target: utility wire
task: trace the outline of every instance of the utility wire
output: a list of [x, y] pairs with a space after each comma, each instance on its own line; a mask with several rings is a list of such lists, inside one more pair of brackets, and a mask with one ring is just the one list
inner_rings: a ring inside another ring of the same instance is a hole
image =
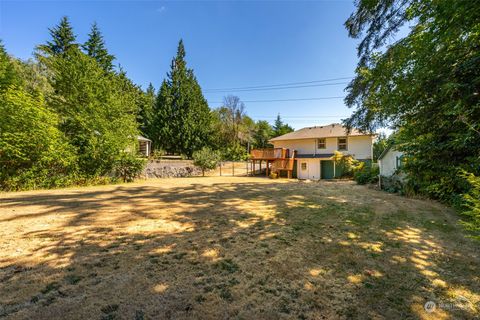
[[319, 84], [301, 85], [290, 86], [274, 87], [264, 88], [242, 89], [227, 89], [214, 91], [208, 90], [204, 90], [204, 92], [212, 93], [231, 92], [236, 92], [257, 91], [263, 91], [274, 90], [295, 89], [299, 88], [316, 87], [321, 87], [325, 86], [340, 85], [347, 84], [350, 82], [335, 82], [333, 83], [325, 83]]
[[[289, 116], [281, 115], [281, 118], [284, 119], [300, 120], [300, 121], [313, 119], [314, 118], [339, 118], [350, 117], [347, 115], [321, 115], [301, 116]], [[269, 118], [274, 119], [278, 117], [276, 116], [259, 116], [253, 115], [250, 117], [258, 118], [262, 118], [267, 119]]]
[[[282, 99], [262, 100], [242, 100], [242, 102], [247, 103], [257, 103], [276, 102], [297, 101], [310, 101], [323, 100], [338, 99], [342, 99], [346, 97], [342, 96], [333, 96], [331, 97], [324, 97], [304, 98]], [[212, 101], [214, 102], [209, 102], [212, 103], [224, 103], [221, 101]]]
[[206, 89], [203, 91], [226, 91], [233, 90], [254, 89], [260, 88], [281, 87], [286, 86], [299, 85], [317, 83], [327, 82], [334, 81], [352, 79], [352, 77], [342, 77], [338, 78], [335, 78], [319, 80], [310, 81], [298, 82], [294, 82], [279, 84], [266, 85], [254, 86], [238, 87], [224, 88], [220, 88]]

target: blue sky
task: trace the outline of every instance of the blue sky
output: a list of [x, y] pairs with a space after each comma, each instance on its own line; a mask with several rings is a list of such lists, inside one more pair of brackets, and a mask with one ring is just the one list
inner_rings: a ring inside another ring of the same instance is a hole
[[[255, 1], [189, 2], [141, 1], [2, 1], [0, 3], [0, 37], [10, 54], [23, 59], [31, 58], [34, 47], [48, 39], [48, 28], [57, 24], [62, 16], [66, 15], [70, 18], [79, 42], [85, 41], [92, 22], [96, 21], [104, 35], [108, 47], [133, 81], [145, 88], [151, 81], [157, 89], [165, 76], [180, 38], [184, 39], [189, 67], [193, 68], [211, 108], [219, 106], [225, 94], [235, 94], [245, 101], [340, 97], [345, 95], [345, 79], [332, 82], [341, 84], [278, 90], [235, 91], [215, 92], [210, 89], [246, 87], [313, 81], [349, 77], [353, 76], [357, 61], [356, 50], [357, 41], [349, 38], [343, 24], [354, 9], [352, 1], [259, 2]], [[272, 122], [278, 113], [295, 128], [339, 122], [353, 111], [345, 106], [342, 99], [333, 99], [304, 101], [246, 102], [247, 114], [257, 120], [262, 119]]]

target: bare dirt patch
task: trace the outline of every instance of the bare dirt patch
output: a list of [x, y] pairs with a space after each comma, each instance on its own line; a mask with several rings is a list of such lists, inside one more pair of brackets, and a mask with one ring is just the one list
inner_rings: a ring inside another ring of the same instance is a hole
[[[456, 223], [457, 217], [452, 211], [434, 202], [408, 199], [344, 182], [307, 183], [294, 181], [233, 177], [209, 177], [155, 180], [131, 184], [71, 189], [0, 194], [0, 316], [9, 319], [158, 319], [217, 318], [254, 319], [343, 319], [351, 318], [378, 319], [466, 319], [478, 316], [480, 299], [479, 245], [466, 238]], [[438, 305], [432, 313], [425, 312], [424, 305], [429, 299]]]

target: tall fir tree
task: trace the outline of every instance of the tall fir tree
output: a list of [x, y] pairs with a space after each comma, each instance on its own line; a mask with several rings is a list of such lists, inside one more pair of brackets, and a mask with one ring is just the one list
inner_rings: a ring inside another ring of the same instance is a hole
[[178, 47], [176, 56], [172, 60], [170, 72], [167, 75], [167, 79], [163, 82], [158, 95], [155, 107], [155, 126], [156, 134], [154, 138], [154, 143], [157, 148], [162, 148], [169, 152], [184, 154], [190, 156], [196, 151], [209, 144], [210, 140], [211, 126], [211, 114], [206, 100], [203, 96], [200, 86], [192, 70], [187, 67], [185, 59], [185, 50], [182, 39], [180, 41]]
[[65, 54], [70, 48], [74, 47], [78, 47], [78, 44], [74, 41], [76, 41], [76, 36], [73, 31], [73, 29], [67, 16], [64, 16], [58, 25], [48, 30], [52, 38], [52, 40], [43, 45], [39, 45], [38, 49], [43, 53], [50, 56], [61, 55]]
[[93, 23], [88, 39], [82, 46], [83, 49], [87, 55], [95, 59], [105, 71], [110, 71], [113, 69], [113, 61], [115, 60], [115, 56], [109, 54], [102, 34], [98, 27], [96, 23]]
[[138, 117], [138, 121], [140, 124], [140, 129], [143, 135], [151, 139], [154, 137], [154, 129], [153, 131], [154, 123], [153, 118], [156, 99], [155, 89], [151, 82], [143, 94]]
[[175, 126], [172, 121], [178, 116], [173, 114], [172, 102], [170, 101], [171, 93], [171, 85], [168, 84], [167, 80], [163, 80], [162, 84], [159, 90], [154, 107], [153, 114], [153, 119], [152, 138], [154, 149], [162, 149], [166, 151], [173, 152], [175, 151], [175, 144], [177, 139], [173, 139], [173, 129]]
[[294, 131], [292, 127], [285, 123], [281, 120], [280, 114], [278, 114], [273, 127], [274, 133], [274, 137], [280, 136], [291, 132]]

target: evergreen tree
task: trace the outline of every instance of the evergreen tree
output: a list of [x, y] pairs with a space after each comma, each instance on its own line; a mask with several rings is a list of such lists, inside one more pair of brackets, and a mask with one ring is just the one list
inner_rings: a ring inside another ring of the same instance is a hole
[[109, 54], [105, 44], [103, 36], [96, 23], [94, 23], [91, 28], [88, 40], [84, 43], [82, 47], [87, 55], [95, 59], [105, 71], [110, 71], [113, 69], [113, 61], [115, 58], [113, 55]]
[[140, 124], [140, 129], [143, 135], [151, 139], [154, 137], [154, 121], [153, 121], [155, 102], [156, 102], [155, 89], [151, 82], [144, 93], [143, 93], [142, 102], [140, 106], [138, 121]]
[[58, 55], [62, 55], [66, 53], [70, 48], [79, 46], [75, 43], [76, 37], [70, 24], [68, 17], [64, 16], [61, 20], [59, 24], [53, 28], [50, 28], [49, 30], [52, 40], [43, 45], [40, 45], [38, 48], [40, 51], [49, 56]]
[[156, 134], [154, 138], [154, 143], [157, 148], [162, 148], [169, 152], [184, 154], [190, 156], [196, 151], [209, 144], [211, 128], [211, 119], [210, 110], [192, 70], [187, 67], [185, 59], [185, 52], [183, 41], [180, 40], [176, 55], [172, 61], [171, 66], [171, 70], [167, 75], [167, 79], [163, 82], [158, 95], [155, 108], [155, 128]]
[[4, 46], [0, 40], [0, 91], [7, 89], [7, 87], [13, 84], [19, 84], [20, 80], [14, 68], [14, 66], [10, 58], [6, 52]]
[[274, 137], [280, 136], [291, 132], [294, 131], [292, 127], [285, 123], [281, 120], [280, 114], [278, 114], [273, 127], [274, 133]]
[[136, 120], [138, 109], [139, 92], [137, 87], [131, 83], [124, 73], [106, 73], [95, 60], [82, 53], [79, 49], [69, 51], [68, 58], [61, 56], [54, 56], [43, 59], [46, 66], [52, 73], [51, 84], [55, 91], [55, 95], [50, 104], [60, 117], [60, 128], [76, 151], [80, 173], [88, 177], [105, 175], [111, 171], [115, 162], [126, 149], [131, 149], [135, 142], [138, 124]]
[[281, 119], [280, 114], [278, 114], [276, 119], [274, 123], [274, 134], [277, 135], [277, 134], [280, 135], [279, 133], [281, 130], [283, 126], [283, 121]]
[[[114, 172], [133, 172], [127, 167], [138, 168], [134, 156], [138, 124], [136, 120], [139, 107], [145, 100], [143, 91], [130, 80], [122, 70], [118, 72], [106, 72], [97, 60], [83, 53], [75, 42], [75, 38], [67, 18], [63, 18], [57, 27], [50, 29], [52, 40], [38, 47], [37, 57], [38, 61], [23, 62], [8, 56], [0, 41], [0, 189], [25, 189], [68, 185], [81, 180], [110, 175]], [[148, 93], [153, 101], [154, 92]]]
[[169, 152], [174, 152], [176, 139], [173, 138], [173, 130], [174, 126], [171, 122], [174, 118], [172, 106], [170, 99], [171, 94], [170, 91], [171, 87], [167, 82], [167, 80], [163, 80], [156, 99], [153, 112], [153, 117], [152, 140], [154, 149], [162, 149]]

